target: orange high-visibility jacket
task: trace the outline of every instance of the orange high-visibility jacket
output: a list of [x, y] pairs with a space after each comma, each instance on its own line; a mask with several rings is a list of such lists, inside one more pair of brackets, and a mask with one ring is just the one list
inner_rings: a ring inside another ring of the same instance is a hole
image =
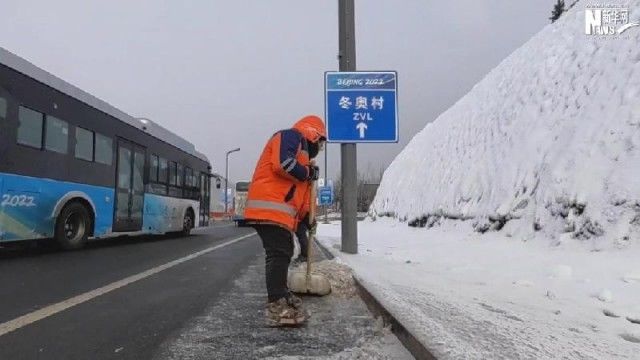
[[326, 134], [324, 124], [318, 116], [306, 116], [298, 121], [292, 129], [282, 130], [273, 135], [267, 143], [257, 164], [250, 186], [244, 214], [247, 221], [252, 222], [265, 222], [278, 224], [292, 231], [296, 229], [298, 221], [304, 216], [303, 209], [309, 201], [311, 183], [308, 180], [308, 166], [310, 162], [308, 151], [308, 142], [318, 142], [320, 138], [326, 138]]

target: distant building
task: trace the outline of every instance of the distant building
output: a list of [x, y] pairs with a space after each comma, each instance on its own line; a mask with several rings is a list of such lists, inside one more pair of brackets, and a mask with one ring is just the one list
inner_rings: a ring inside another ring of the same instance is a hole
[[[212, 217], [219, 218], [223, 216], [225, 208], [225, 198], [224, 194], [225, 184], [225, 180], [224, 176], [214, 172], [211, 178], [211, 182], [210, 211]], [[227, 187], [228, 188], [227, 201], [227, 211], [233, 211], [233, 206], [235, 183], [229, 180]]]

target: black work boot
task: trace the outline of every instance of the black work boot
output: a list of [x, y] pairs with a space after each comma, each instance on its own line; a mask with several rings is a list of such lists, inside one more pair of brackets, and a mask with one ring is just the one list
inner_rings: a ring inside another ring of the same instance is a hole
[[297, 309], [301, 309], [302, 307], [302, 299], [297, 296], [289, 292], [286, 298], [289, 305]]
[[303, 312], [298, 310], [289, 304], [286, 298], [282, 298], [276, 301], [271, 302], [267, 305], [266, 316], [267, 325], [272, 327], [287, 326], [298, 326], [304, 324], [306, 317]]

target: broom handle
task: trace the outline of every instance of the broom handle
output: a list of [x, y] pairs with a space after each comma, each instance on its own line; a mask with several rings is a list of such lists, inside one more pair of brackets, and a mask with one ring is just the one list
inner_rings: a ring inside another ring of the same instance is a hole
[[[309, 231], [308, 241], [307, 248], [307, 264], [306, 273], [307, 289], [309, 286], [309, 282], [311, 273], [312, 251], [313, 244], [315, 237], [315, 232]], [[316, 183], [314, 180], [311, 185], [310, 195], [309, 214], [309, 221], [311, 225], [315, 221], [316, 209]]]

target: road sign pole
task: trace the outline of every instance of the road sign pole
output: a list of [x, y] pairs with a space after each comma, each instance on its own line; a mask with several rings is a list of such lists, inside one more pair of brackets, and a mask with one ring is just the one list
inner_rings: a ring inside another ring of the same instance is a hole
[[[357, 158], [357, 151], [355, 143], [342, 143], [341, 148], [342, 206], [341, 216], [342, 224], [342, 241], [341, 248], [344, 253], [357, 254]], [[354, 0], [339, 0], [339, 71], [356, 71], [355, 27], [354, 12], [355, 11]]]
[[[324, 153], [324, 177], [325, 185], [328, 185], [327, 168], [328, 170], [328, 144], [325, 144]], [[328, 218], [328, 209], [329, 205], [324, 205], [324, 223], [327, 224], [329, 223]]]

